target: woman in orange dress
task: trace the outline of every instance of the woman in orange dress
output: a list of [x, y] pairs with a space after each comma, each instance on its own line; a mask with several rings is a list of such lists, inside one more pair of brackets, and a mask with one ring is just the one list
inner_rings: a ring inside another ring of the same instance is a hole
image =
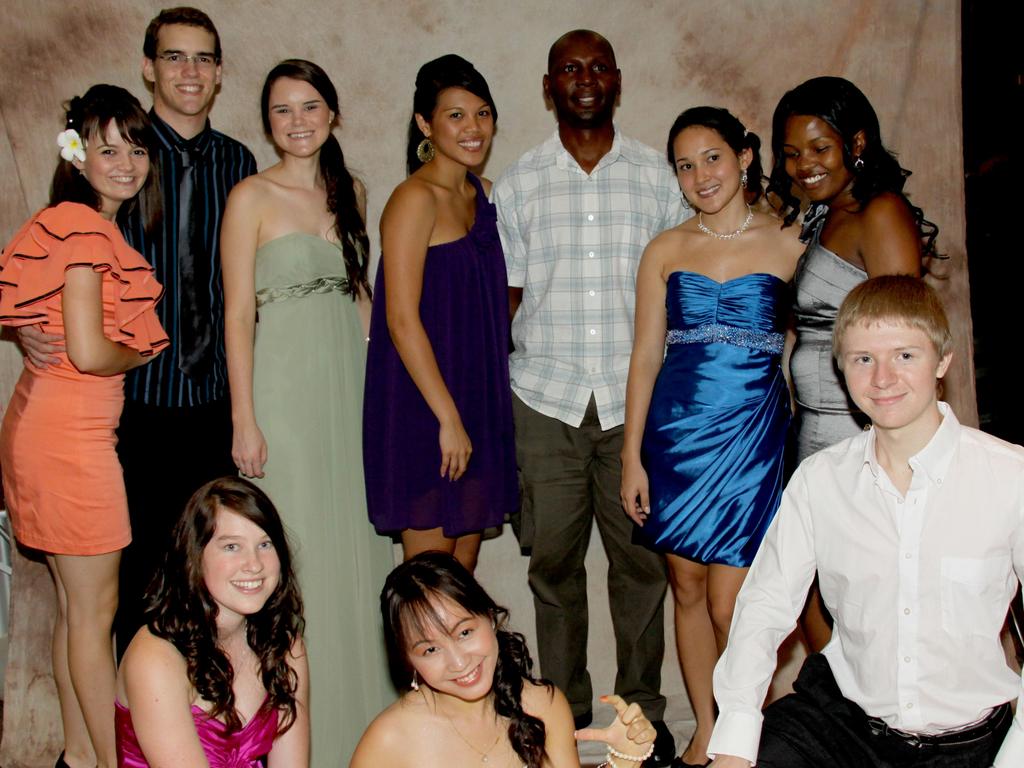
[[56, 767], [115, 766], [113, 701], [115, 673], [110, 631], [117, 603], [119, 552], [131, 539], [124, 484], [116, 455], [114, 433], [123, 404], [123, 372], [143, 364], [168, 343], [153, 308], [163, 292], [146, 260], [124, 242], [117, 225], [118, 215], [139, 204], [151, 222], [160, 214], [148, 156], [152, 138], [148, 117], [134, 97], [122, 88], [99, 84], [67, 105], [67, 129], [58, 138], [62, 158], [53, 176], [50, 204], [24, 224], [0, 255], [0, 323], [15, 326], [41, 324], [43, 330], [66, 337], [57, 363], [40, 369], [27, 362], [5, 413], [0, 439], [3, 485], [15, 536], [21, 545], [43, 552], [56, 585], [59, 607], [53, 642], [53, 673], [60, 699], [65, 745]]

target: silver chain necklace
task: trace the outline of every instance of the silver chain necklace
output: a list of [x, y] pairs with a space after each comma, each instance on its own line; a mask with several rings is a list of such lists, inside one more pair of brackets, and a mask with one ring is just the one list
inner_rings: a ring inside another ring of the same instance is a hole
[[697, 226], [700, 231], [716, 239], [723, 240], [730, 240], [736, 238], [747, 230], [753, 219], [753, 209], [748, 205], [748, 213], [745, 219], [739, 228], [732, 232], [726, 234], [720, 233], [708, 227], [703, 223], [702, 212], [698, 213], [698, 221]]

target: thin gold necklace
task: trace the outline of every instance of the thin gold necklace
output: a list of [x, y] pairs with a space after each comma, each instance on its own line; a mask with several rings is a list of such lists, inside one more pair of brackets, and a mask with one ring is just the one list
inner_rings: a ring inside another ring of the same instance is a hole
[[489, 752], [495, 748], [501, 739], [502, 732], [499, 732], [495, 740], [486, 750], [482, 751], [470, 742], [459, 730], [450, 716], [441, 709], [442, 713], [451, 725], [453, 730], [464, 743], [481, 756], [481, 762], [485, 764], [489, 762]]

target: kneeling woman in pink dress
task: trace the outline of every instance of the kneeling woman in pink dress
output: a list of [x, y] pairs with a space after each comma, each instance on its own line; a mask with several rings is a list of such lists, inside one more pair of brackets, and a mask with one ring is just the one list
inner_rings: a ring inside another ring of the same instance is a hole
[[117, 678], [116, 721], [118, 765], [130, 768], [172, 765], [193, 768], [239, 768], [262, 765], [260, 758], [268, 756], [267, 768], [301, 768], [309, 764], [308, 667], [302, 639], [302, 603], [281, 519], [266, 494], [244, 479], [225, 477], [202, 486], [191, 498], [174, 531], [172, 547], [149, 592], [144, 625], [126, 650]]

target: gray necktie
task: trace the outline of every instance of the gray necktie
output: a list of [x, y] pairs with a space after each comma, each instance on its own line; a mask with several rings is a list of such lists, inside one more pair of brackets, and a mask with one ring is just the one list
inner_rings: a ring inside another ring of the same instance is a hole
[[198, 212], [195, 208], [195, 181], [198, 170], [196, 166], [199, 154], [184, 148], [179, 150], [182, 166], [178, 204], [178, 313], [179, 335], [179, 366], [185, 374], [194, 379], [202, 378], [211, 366], [213, 341], [210, 292], [211, 265], [200, 224]]

